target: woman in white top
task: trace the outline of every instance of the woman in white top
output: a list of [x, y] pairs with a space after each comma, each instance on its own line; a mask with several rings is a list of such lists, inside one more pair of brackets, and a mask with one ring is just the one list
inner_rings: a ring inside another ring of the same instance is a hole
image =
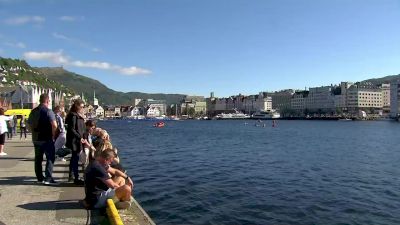
[[13, 116], [5, 116], [4, 114], [5, 110], [2, 108], [0, 108], [0, 156], [5, 156], [8, 154], [4, 152], [5, 135], [7, 131], [8, 133], [7, 125], [6, 121], [12, 120], [13, 118]]

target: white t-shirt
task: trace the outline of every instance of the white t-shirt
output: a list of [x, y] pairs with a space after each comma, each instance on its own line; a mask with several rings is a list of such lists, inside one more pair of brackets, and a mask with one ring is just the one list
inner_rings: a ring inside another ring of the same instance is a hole
[[6, 121], [12, 120], [13, 118], [13, 116], [10, 116], [0, 115], [0, 135], [6, 132], [8, 132]]

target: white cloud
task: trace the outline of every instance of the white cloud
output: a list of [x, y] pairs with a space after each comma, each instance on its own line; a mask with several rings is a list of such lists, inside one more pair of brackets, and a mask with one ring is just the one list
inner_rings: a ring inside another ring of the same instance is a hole
[[5, 20], [4, 19], [4, 23], [8, 24], [9, 25], [21, 25], [29, 23], [39, 24], [45, 22], [45, 18], [40, 16], [18, 16], [20, 17], [15, 17], [9, 18]]
[[75, 38], [69, 37], [65, 35], [55, 32], [51, 34], [54, 38], [63, 40], [79, 45], [81, 47], [88, 49], [93, 52], [100, 52], [103, 51], [99, 48], [95, 47], [93, 47], [89, 44], [81, 40]]
[[71, 22], [80, 21], [84, 20], [84, 17], [82, 16], [62, 16], [58, 18], [60, 19], [59, 20], [66, 22]]
[[85, 68], [92, 68], [96, 69], [113, 71], [125, 75], [138, 75], [142, 74], [144, 75], [149, 74], [152, 72], [149, 70], [133, 66], [129, 67], [124, 67], [106, 62], [92, 61], [87, 61], [73, 60], [69, 57], [64, 55], [62, 51], [56, 52], [24, 52], [24, 58], [30, 60], [42, 60], [50, 62], [56, 64], [60, 64], [66, 66], [71, 66]]
[[57, 51], [59, 52], [26, 52], [22, 55], [24, 55], [24, 58], [32, 60], [43, 60], [48, 61], [55, 64], [66, 64], [68, 65], [70, 61], [67, 57], [63, 55], [62, 51]]
[[14, 42], [5, 42], [4, 44], [11, 47], [20, 48], [26, 48], [26, 45], [24, 43], [20, 42], [12, 43]]
[[53, 32], [55, 33], [52, 33], [52, 35], [54, 38], [70, 41], [74, 41], [74, 39], [58, 33], [57, 32]]
[[96, 52], [102, 52], [102, 50], [98, 48], [92, 48], [91, 51]]

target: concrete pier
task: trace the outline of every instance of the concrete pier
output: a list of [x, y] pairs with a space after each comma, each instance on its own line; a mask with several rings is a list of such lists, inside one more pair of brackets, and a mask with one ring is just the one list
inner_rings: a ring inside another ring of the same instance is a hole
[[[106, 215], [98, 210], [86, 210], [78, 202], [84, 198], [84, 187], [80, 187], [68, 182], [68, 168], [69, 162], [55, 161], [53, 176], [60, 185], [56, 186], [46, 186], [42, 184], [37, 184], [34, 169], [34, 150], [30, 137], [26, 140], [20, 140], [18, 136], [11, 140], [6, 140], [5, 151], [9, 156], [0, 156], [0, 225], [4, 224], [9, 225], [33, 225], [54, 224], [52, 225], [65, 224], [108, 224]], [[153, 222], [135, 200], [134, 203], [130, 209], [119, 211], [124, 224], [138, 224], [150, 225], [154, 224]]]

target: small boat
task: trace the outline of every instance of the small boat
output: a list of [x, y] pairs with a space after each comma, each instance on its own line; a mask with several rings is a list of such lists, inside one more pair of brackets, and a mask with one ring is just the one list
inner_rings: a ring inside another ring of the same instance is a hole
[[280, 114], [278, 112], [274, 111], [266, 111], [260, 110], [262, 111], [259, 111], [255, 113], [250, 117], [253, 119], [263, 120], [274, 119], [278, 119], [280, 118]]
[[352, 121], [352, 119], [348, 118], [340, 118], [342, 119], [338, 119], [338, 121]]
[[165, 126], [165, 123], [161, 121], [162, 122], [158, 122], [153, 125], [153, 127], [155, 127], [160, 128]]

